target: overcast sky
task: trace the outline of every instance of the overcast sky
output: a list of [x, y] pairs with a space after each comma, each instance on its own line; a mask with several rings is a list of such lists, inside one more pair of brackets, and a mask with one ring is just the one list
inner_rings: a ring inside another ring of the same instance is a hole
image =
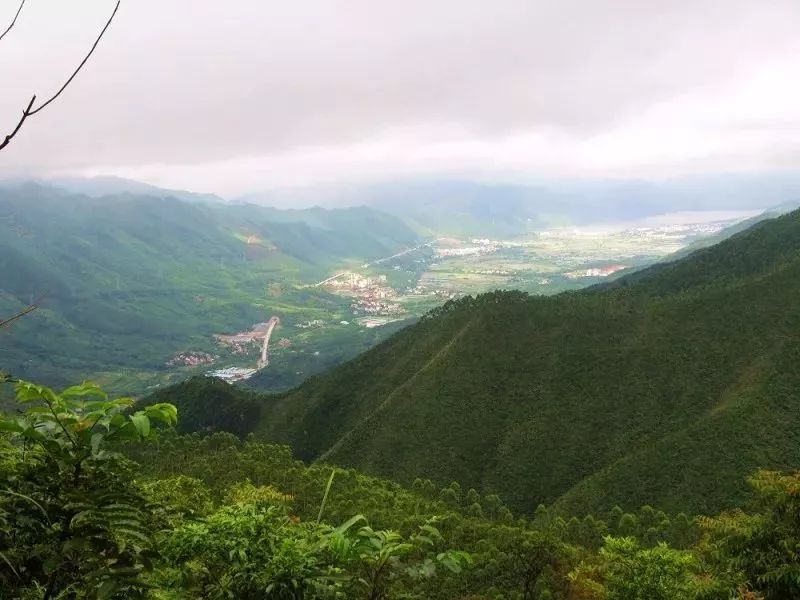
[[[0, 174], [115, 174], [167, 186], [232, 195], [278, 186], [427, 174], [455, 175], [499, 180], [532, 177], [665, 177], [697, 172], [744, 171], [800, 168], [800, 1], [796, 0], [301, 0], [123, 0], [119, 13], [94, 56], [62, 98], [28, 122], [18, 137], [0, 155]], [[16, 26], [0, 44], [0, 132], [9, 132], [33, 92], [43, 96], [55, 91], [85, 53], [112, 10], [114, 0], [28, 0]], [[10, 22], [18, 0], [0, 0], [0, 23]]]

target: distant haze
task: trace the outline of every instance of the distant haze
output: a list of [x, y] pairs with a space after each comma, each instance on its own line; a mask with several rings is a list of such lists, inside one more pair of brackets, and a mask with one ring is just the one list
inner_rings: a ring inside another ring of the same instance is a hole
[[[17, 139], [0, 154], [0, 176], [39, 175], [61, 176], [118, 175], [162, 186], [236, 196], [278, 187], [427, 176], [450, 177], [492, 182], [525, 182], [535, 178], [664, 178], [691, 174], [800, 171], [800, 3], [796, 0], [593, 0], [406, 0], [311, 0], [295, 2], [273, 0], [123, 0], [118, 16], [91, 61], [59, 101], [29, 121]], [[0, 44], [0, 133], [9, 132], [32, 93], [51, 94], [82, 57], [113, 8], [114, 0], [39, 0], [26, 5], [15, 28]], [[11, 20], [17, 2], [0, 5], [0, 29]]]

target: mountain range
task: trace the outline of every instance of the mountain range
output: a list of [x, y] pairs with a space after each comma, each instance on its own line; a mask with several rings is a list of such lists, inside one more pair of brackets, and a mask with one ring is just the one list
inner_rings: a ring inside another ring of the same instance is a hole
[[423, 235], [475, 236], [480, 237], [510, 237], [559, 226], [575, 226], [638, 221], [645, 217], [682, 211], [765, 210], [789, 202], [800, 203], [800, 178], [794, 173], [696, 175], [658, 181], [634, 180], [536, 180], [513, 183], [429, 178], [396, 180], [370, 183], [326, 185], [276, 190], [245, 195], [239, 200], [275, 206], [369, 206], [398, 217]]
[[[258, 416], [243, 426], [266, 439], [289, 443], [302, 458], [343, 465], [406, 482], [424, 476], [444, 485], [453, 480], [486, 493], [495, 491], [515, 510], [531, 513], [542, 502], [567, 512], [582, 513], [650, 504], [666, 510], [709, 513], [744, 500], [744, 476], [758, 467], [788, 468], [800, 466], [800, 310], [796, 301], [800, 288], [800, 211], [758, 223], [716, 245], [636, 273], [605, 286], [548, 297], [533, 297], [517, 292], [496, 292], [450, 302], [352, 361], [313, 378], [289, 393], [236, 399], [258, 406]], [[218, 406], [226, 402], [227, 388], [203, 390], [210, 383], [195, 381], [160, 393], [179, 403], [188, 389]]]

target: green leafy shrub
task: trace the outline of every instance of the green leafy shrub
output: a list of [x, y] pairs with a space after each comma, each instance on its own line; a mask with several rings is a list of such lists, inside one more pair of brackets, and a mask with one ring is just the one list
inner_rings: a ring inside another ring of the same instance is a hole
[[148, 527], [146, 502], [132, 482], [133, 466], [123, 455], [108, 448], [111, 441], [146, 439], [153, 434], [152, 419], [173, 426], [177, 417], [177, 410], [170, 404], [153, 405], [142, 411], [128, 412], [133, 402], [128, 399], [110, 399], [96, 386], [86, 383], [68, 388], [58, 393], [46, 387], [19, 380], [16, 384], [16, 399], [26, 409], [14, 418], [0, 417], [0, 430], [8, 435], [4, 448], [4, 468], [0, 474], [0, 582], [5, 589], [21, 595], [25, 589], [39, 589], [44, 600], [57, 597], [108, 598], [120, 594], [130, 598], [144, 590], [139, 575], [149, 569], [154, 555], [152, 539]]
[[152, 505], [151, 508], [156, 529], [163, 529], [172, 528], [187, 520], [203, 517], [213, 512], [213, 503], [210, 490], [199, 479], [183, 475], [163, 479], [146, 481], [141, 484], [142, 493]]
[[709, 597], [706, 590], [713, 589], [713, 584], [703, 583], [697, 558], [691, 551], [673, 549], [662, 542], [651, 548], [643, 548], [633, 537], [617, 538], [608, 536], [597, 557], [580, 565], [570, 574], [570, 578], [577, 589], [587, 598], [602, 598], [608, 600], [694, 600], [704, 596]]
[[714, 518], [702, 518], [700, 522], [706, 533], [706, 548], [720, 571], [728, 574], [734, 584], [743, 584], [744, 588], [758, 592], [769, 600], [800, 597], [800, 473], [785, 474], [772, 471], [759, 471], [747, 480], [756, 494], [756, 501], [751, 512], [747, 513], [740, 509], [726, 512]]
[[423, 525], [416, 534], [406, 538], [394, 531], [376, 531], [369, 527], [361, 515], [336, 528], [313, 522], [300, 522], [288, 515], [284, 507], [274, 503], [272, 491], [266, 499], [257, 499], [254, 503], [224, 506], [202, 521], [186, 523], [176, 529], [164, 544], [164, 555], [171, 567], [181, 567], [183, 584], [190, 593], [203, 598], [282, 599], [362, 598], [376, 600], [388, 598], [389, 590], [399, 583], [434, 576], [439, 566], [451, 572], [458, 572], [470, 562], [467, 553], [452, 551], [433, 553], [434, 546], [442, 537], [431, 523]]
[[454, 573], [458, 573], [471, 562], [471, 557], [463, 551], [450, 551], [434, 553], [433, 550], [442, 537], [438, 529], [434, 527], [435, 519], [423, 524], [418, 531], [407, 537], [391, 530], [377, 531], [368, 526], [365, 517], [358, 515], [332, 531], [327, 537], [327, 544], [336, 561], [344, 565], [351, 575], [346, 589], [348, 598], [363, 598], [367, 600], [383, 600], [390, 597], [392, 586], [409, 579], [416, 580], [434, 576], [440, 567]]
[[203, 521], [187, 523], [175, 530], [164, 544], [164, 555], [172, 566], [183, 566], [184, 584], [190, 593], [203, 598], [238, 598], [242, 600], [268, 598], [283, 599], [334, 597], [333, 579], [339, 572], [325, 560], [321, 534], [313, 524], [295, 524], [280, 507], [266, 503], [224, 506]]
[[291, 505], [293, 500], [292, 496], [284, 494], [272, 486], [255, 486], [248, 480], [233, 486], [226, 492], [224, 504], [272, 504], [287, 507]]

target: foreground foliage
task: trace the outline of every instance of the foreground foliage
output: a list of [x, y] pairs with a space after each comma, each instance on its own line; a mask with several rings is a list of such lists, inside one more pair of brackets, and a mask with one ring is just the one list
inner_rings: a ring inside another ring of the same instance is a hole
[[0, 472], [0, 556], [6, 568], [0, 572], [0, 581], [7, 587], [34, 587], [41, 590], [43, 599], [65, 596], [107, 598], [120, 591], [130, 596], [142, 591], [138, 578], [142, 572], [151, 568], [153, 544], [145, 522], [146, 503], [131, 479], [133, 465], [119, 453], [108, 449], [110, 443], [122, 440], [144, 440], [152, 435], [151, 419], [173, 426], [177, 413], [170, 404], [152, 405], [141, 411], [125, 414], [132, 404], [130, 399], [110, 399], [98, 388], [90, 384], [71, 387], [58, 394], [49, 388], [21, 381], [16, 383], [16, 400], [30, 407], [19, 417], [0, 420], [0, 430], [12, 434], [3, 447], [3, 468]]
[[175, 406], [164, 403], [133, 412], [130, 399], [110, 399], [94, 384], [75, 386], [59, 392], [23, 381], [15, 383], [17, 402], [28, 407], [19, 416], [0, 419], [3, 455], [0, 479], [0, 583], [16, 597], [49, 598], [128, 598], [166, 593], [173, 597], [242, 598], [385, 598], [402, 582], [433, 577], [440, 570], [457, 573], [470, 562], [468, 554], [441, 549], [442, 537], [430, 519], [411, 535], [372, 529], [363, 516], [357, 516], [334, 528], [321, 522], [322, 510], [315, 521], [302, 522], [290, 510], [292, 497], [268, 486], [255, 486], [247, 480], [225, 490], [224, 501], [214, 504], [211, 492], [200, 480], [184, 476], [138, 483], [133, 479], [137, 466], [119, 451], [128, 442], [141, 442], [155, 436], [154, 420], [171, 427], [177, 420]]
[[769, 600], [799, 596], [800, 566], [799, 475], [762, 471], [749, 478], [754, 498], [751, 506], [700, 519], [668, 514], [647, 505], [631, 513], [617, 507], [599, 515], [569, 516], [541, 505], [530, 518], [516, 518], [496, 494], [481, 495], [454, 482], [441, 490], [428, 480], [415, 480], [411, 489], [350, 470], [296, 461], [286, 447], [243, 441], [230, 434], [180, 436], [169, 430], [177, 420], [174, 406], [164, 403], [139, 410], [127, 399], [111, 399], [90, 383], [57, 392], [24, 381], [15, 386], [21, 413], [0, 419], [0, 588], [6, 598], [149, 598], [163, 600], [243, 598], [310, 599], [631, 600]]

